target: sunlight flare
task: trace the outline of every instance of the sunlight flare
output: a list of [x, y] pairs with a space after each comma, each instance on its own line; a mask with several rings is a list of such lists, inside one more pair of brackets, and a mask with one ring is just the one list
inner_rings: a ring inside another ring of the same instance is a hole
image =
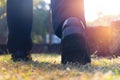
[[86, 20], [89, 21], [93, 21], [102, 15], [120, 15], [120, 9], [119, 11], [120, 5], [120, 0], [85, 0], [85, 10]]

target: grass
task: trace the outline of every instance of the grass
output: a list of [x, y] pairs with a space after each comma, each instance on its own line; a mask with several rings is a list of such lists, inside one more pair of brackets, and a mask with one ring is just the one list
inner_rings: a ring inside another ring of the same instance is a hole
[[33, 54], [32, 56], [34, 61], [30, 62], [19, 62], [15, 63], [10, 59], [10, 55], [1, 55], [0, 58], [0, 80], [120, 80], [120, 60], [119, 56], [118, 58], [109, 59], [105, 58], [92, 58], [92, 63], [83, 66], [78, 64], [78, 65], [71, 64], [63, 65], [60, 64], [60, 55], [52, 54]]

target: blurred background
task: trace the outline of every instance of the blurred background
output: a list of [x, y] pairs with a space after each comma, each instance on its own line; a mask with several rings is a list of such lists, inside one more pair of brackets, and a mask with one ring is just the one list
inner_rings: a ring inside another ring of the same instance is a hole
[[[114, 55], [120, 55], [120, 35], [119, 37], [120, 31], [120, 9], [119, 11], [120, 5], [120, 1], [118, 0], [85, 0], [85, 16], [87, 25], [87, 29], [86, 30], [89, 47], [92, 54], [103, 55], [101, 56]], [[34, 13], [33, 22], [32, 37], [34, 45], [33, 47], [33, 51], [34, 53], [47, 52], [53, 52], [60, 53], [60, 44], [61, 40], [57, 37], [54, 34], [52, 27], [51, 12], [49, 7], [50, 5], [50, 0], [32, 0], [34, 1], [33, 12]], [[5, 50], [6, 52], [6, 44], [8, 32], [7, 28], [6, 15], [6, 0], [0, 0], [0, 53], [4, 53]], [[27, 6], [27, 3], [26, 4]]]

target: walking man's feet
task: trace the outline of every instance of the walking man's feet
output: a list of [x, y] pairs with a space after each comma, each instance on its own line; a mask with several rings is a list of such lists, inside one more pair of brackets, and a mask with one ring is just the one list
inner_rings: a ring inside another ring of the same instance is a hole
[[30, 53], [28, 53], [21, 51], [17, 51], [13, 53], [11, 57], [11, 58], [14, 62], [25, 61], [25, 62], [28, 61], [32, 61], [32, 58]]
[[62, 64], [71, 63], [78, 63], [83, 65], [91, 62], [90, 55], [89, 50], [88, 52], [87, 44], [85, 36], [84, 26], [82, 22], [83, 21], [81, 21], [78, 19], [74, 17], [70, 17], [72, 18], [68, 18], [64, 23], [63, 25], [63, 29], [62, 36], [63, 34], [62, 43]]

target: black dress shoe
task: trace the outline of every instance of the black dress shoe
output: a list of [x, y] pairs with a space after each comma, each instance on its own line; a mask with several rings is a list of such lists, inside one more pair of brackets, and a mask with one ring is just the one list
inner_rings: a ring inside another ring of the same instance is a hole
[[83, 24], [81, 23], [80, 22], [78, 19], [72, 18], [69, 20], [68, 18], [67, 23], [66, 21], [63, 27], [63, 31], [62, 46], [61, 45], [62, 53], [62, 64], [71, 63], [78, 63], [83, 65], [91, 62], [90, 55], [89, 51], [88, 51], [85, 33]]
[[32, 61], [32, 58], [30, 53], [28, 53], [21, 51], [17, 51], [13, 53], [11, 57], [13, 58], [11, 58], [14, 62], [21, 61], [26, 61], [24, 62], [28, 61]]

